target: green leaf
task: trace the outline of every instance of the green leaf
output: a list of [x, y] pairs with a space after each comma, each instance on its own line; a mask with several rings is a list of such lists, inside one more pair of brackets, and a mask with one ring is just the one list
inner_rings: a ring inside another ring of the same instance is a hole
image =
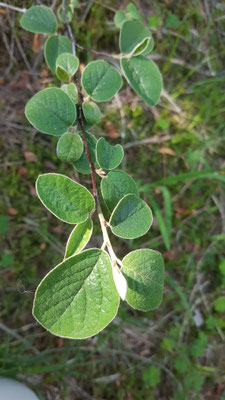
[[70, 84], [66, 84], [61, 86], [61, 90], [63, 90], [70, 98], [74, 103], [75, 104], [79, 103], [78, 102], [78, 93], [76, 85], [73, 83], [68, 83]]
[[39, 176], [36, 182], [36, 190], [39, 198], [45, 207], [58, 218], [65, 222], [72, 224], [80, 223], [86, 221], [90, 212], [94, 209], [95, 205], [94, 199], [90, 192], [86, 188], [67, 177], [60, 174], [48, 173]]
[[127, 16], [132, 19], [139, 20], [140, 22], [144, 22], [142, 21], [144, 20], [141, 14], [137, 8], [133, 3], [129, 3], [127, 6]]
[[36, 291], [33, 310], [33, 315], [41, 325], [53, 334], [62, 337], [74, 339], [83, 339], [97, 334], [111, 322], [116, 316], [119, 304], [119, 297], [113, 280], [111, 263], [108, 254], [104, 251], [97, 249], [89, 249], [67, 259], [53, 269], [41, 282]]
[[121, 162], [123, 158], [124, 154], [124, 152], [122, 146], [118, 144], [114, 146], [110, 145], [103, 137], [98, 140], [96, 148], [96, 155], [99, 166], [103, 169], [110, 170], [116, 168]]
[[171, 196], [169, 190], [165, 187], [161, 186], [159, 187], [161, 190], [163, 195], [164, 201], [164, 210], [165, 218], [164, 218], [158, 205], [155, 201], [153, 197], [149, 194], [148, 195], [154, 214], [158, 222], [160, 230], [166, 249], [169, 250], [170, 248], [170, 241], [172, 230], [172, 215]]
[[128, 239], [133, 239], [144, 235], [149, 230], [153, 220], [152, 213], [150, 209], [146, 203], [141, 199], [137, 196], [133, 194], [129, 194], [122, 198], [114, 210], [111, 216], [109, 223], [113, 233], [117, 236]]
[[152, 15], [154, 16], [149, 17], [148, 20], [149, 27], [153, 29], [156, 29], [162, 25], [162, 18], [158, 16]]
[[7, 231], [8, 231], [9, 227], [9, 218], [7, 216], [1, 215], [0, 218], [0, 235], [4, 236]]
[[122, 25], [126, 19], [126, 15], [124, 11], [120, 10], [116, 12], [114, 16], [114, 23], [116, 27], [120, 29], [122, 26]]
[[156, 367], [152, 365], [151, 366], [143, 371], [143, 380], [146, 384], [147, 386], [152, 387], [156, 387], [160, 382], [160, 370]]
[[45, 60], [48, 66], [54, 75], [56, 72], [56, 61], [58, 56], [63, 53], [71, 53], [72, 55], [72, 44], [70, 40], [65, 36], [52, 36], [48, 38], [48, 39], [45, 43], [44, 52]]
[[58, 158], [68, 163], [72, 163], [78, 160], [81, 156], [83, 152], [84, 146], [83, 147], [83, 142], [79, 134], [75, 133], [71, 133], [70, 132], [63, 134], [60, 138], [57, 145], [57, 150], [56, 150]]
[[138, 190], [135, 181], [127, 174], [123, 171], [120, 170], [110, 171], [106, 177], [102, 179], [101, 184], [101, 190], [104, 201], [109, 211], [112, 212], [118, 203], [125, 195], [130, 194], [134, 194], [138, 196]]
[[128, 288], [126, 300], [131, 307], [143, 311], [153, 310], [159, 306], [162, 300], [164, 280], [164, 264], [162, 256], [159, 252], [148, 249], [139, 249], [131, 252], [123, 258], [122, 263], [123, 266], [121, 270], [127, 280]]
[[84, 116], [86, 122], [89, 126], [90, 127], [100, 122], [101, 118], [101, 113], [99, 108], [96, 103], [89, 101], [91, 102], [83, 102], [82, 105], [82, 109]]
[[68, 239], [66, 246], [65, 257], [63, 258], [67, 258], [72, 256], [77, 253], [81, 252], [89, 241], [92, 234], [93, 228], [93, 224], [92, 220], [89, 218], [84, 222], [76, 225], [75, 227], [72, 231]]
[[0, 264], [3, 268], [7, 268], [12, 266], [14, 262], [14, 256], [11, 254], [4, 252], [1, 255], [1, 259]]
[[[80, 159], [73, 164], [77, 171], [83, 174], [90, 174], [90, 171], [88, 159], [84, 150]], [[96, 160], [95, 153], [96, 148], [97, 140], [92, 134], [86, 132], [87, 141], [90, 154], [95, 167], [96, 168], [98, 168], [98, 165]]]
[[57, 28], [57, 20], [54, 13], [53, 13], [51, 9], [43, 5], [36, 5], [38, 6], [33, 6], [26, 11], [23, 15], [20, 21], [21, 26], [26, 30], [34, 33], [47, 34], [51, 34], [56, 32]]
[[132, 56], [136, 56], [140, 54], [145, 51], [152, 39], [152, 35], [150, 31], [141, 23], [137, 21], [127, 21], [123, 23], [120, 34], [119, 44], [122, 54], [126, 54]]
[[128, 59], [123, 58], [121, 61], [121, 67], [126, 78], [128, 82], [133, 89], [149, 106], [153, 106], [157, 104], [159, 100], [162, 87], [162, 78], [160, 73], [157, 67], [154, 62], [142, 56], [139, 56]]
[[[58, 19], [59, 17], [60, 22], [65, 23], [67, 22], [65, 17], [64, 12], [62, 9], [62, 6], [60, 6], [57, 11]], [[66, 6], [66, 11], [65, 9], [66, 13], [67, 19], [69, 23], [71, 22], [73, 15], [73, 11], [71, 7], [72, 6]]]
[[77, 70], [79, 65], [79, 59], [73, 55], [69, 53], [62, 53], [57, 57], [56, 62], [56, 74], [59, 80], [67, 82], [71, 80], [72, 76], [73, 77]]
[[213, 305], [214, 303], [214, 307], [217, 312], [225, 312], [225, 296], [220, 296], [214, 301]]
[[166, 19], [165, 22], [167, 28], [177, 29], [179, 27], [180, 23], [179, 18], [174, 14], [170, 12], [169, 11]]
[[185, 373], [189, 368], [190, 368], [191, 364], [190, 360], [186, 354], [182, 354], [180, 355], [174, 359], [174, 366], [177, 372], [181, 374]]
[[75, 105], [71, 100], [68, 95], [58, 88], [48, 88], [43, 90], [42, 90], [36, 94], [30, 99], [26, 105], [25, 110], [25, 114], [28, 120], [35, 128], [41, 132], [49, 134], [56, 136], [59, 136], [66, 132], [70, 126], [74, 123], [77, 115]]
[[110, 64], [103, 60], [98, 60], [89, 63], [83, 71], [82, 78], [81, 82], [83, 87], [89, 96], [94, 100], [100, 102], [106, 101], [111, 99], [122, 86], [122, 79], [120, 75], [115, 68], [113, 68]]
[[[222, 275], [225, 275], [225, 260], [222, 260], [219, 265], [219, 267], [218, 267]], [[0, 221], [1, 221], [1, 217], [0, 216]], [[1, 230], [0, 228], [0, 232], [1, 234]], [[0, 223], [1, 225], [1, 222]]]

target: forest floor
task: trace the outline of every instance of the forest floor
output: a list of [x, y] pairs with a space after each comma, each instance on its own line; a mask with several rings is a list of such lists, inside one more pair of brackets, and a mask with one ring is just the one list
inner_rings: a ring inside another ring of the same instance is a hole
[[[38, 133], [29, 124], [24, 115], [25, 104], [31, 96], [44, 87], [57, 85], [55, 79], [47, 69], [43, 57], [43, 42], [41, 37], [22, 30], [19, 24], [20, 13], [0, 7], [0, 201], [0, 376], [12, 377], [21, 380], [30, 386], [42, 400], [94, 399], [99, 400], [188, 400], [225, 400], [225, 195], [224, 189], [225, 177], [225, 44], [225, 1], [203, 0], [175, 1], [142, 0], [134, 2], [145, 17], [146, 26], [152, 29], [156, 46], [151, 57], [158, 63], [163, 76], [164, 88], [160, 102], [155, 108], [148, 108], [126, 84], [114, 99], [101, 107], [104, 116], [99, 126], [94, 129], [95, 137], [106, 136], [112, 144], [121, 143], [125, 151], [125, 161], [122, 167], [136, 180], [142, 197], [151, 205], [154, 216], [153, 228], [144, 236], [135, 240], [113, 241], [117, 253], [122, 256], [131, 250], [142, 247], [156, 249], [162, 252], [165, 260], [166, 278], [163, 302], [157, 310], [145, 313], [132, 310], [123, 302], [114, 321], [98, 336], [86, 340], [74, 341], [54, 337], [37, 324], [31, 313], [35, 288], [48, 270], [61, 261], [66, 241], [72, 227], [61, 222], [45, 210], [36, 195], [34, 185], [39, 173], [58, 171], [72, 177], [74, 173], [69, 166], [57, 159], [55, 152], [56, 138]], [[114, 10], [124, 9], [128, 1], [102, 1], [103, 7], [96, 1], [82, 1], [80, 8], [76, 10], [72, 23], [79, 44], [94, 50], [112, 52], [118, 52], [118, 32], [113, 24]], [[96, 221], [91, 247], [101, 246], [101, 233]], [[90, 52], [77, 50], [83, 64], [97, 57]], [[41, 2], [17, 0], [12, 5], [25, 8]], [[90, 187], [89, 175], [76, 175], [76, 179]], [[49, 1], [42, 2], [50, 7], [54, 2], [56, 11], [59, 1]], [[60, 29], [66, 33], [64, 25]]]

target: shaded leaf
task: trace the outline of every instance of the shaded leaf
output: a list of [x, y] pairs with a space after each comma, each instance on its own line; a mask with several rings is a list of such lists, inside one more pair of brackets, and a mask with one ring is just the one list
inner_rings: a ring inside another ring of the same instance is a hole
[[[73, 163], [74, 167], [76, 168], [78, 172], [85, 174], [90, 174], [90, 169], [88, 159], [85, 152], [85, 148], [79, 160]], [[92, 160], [96, 169], [98, 166], [96, 159], [95, 152], [96, 148], [97, 140], [92, 134], [86, 132], [86, 134], [88, 145], [89, 150]]]
[[79, 134], [67, 132], [61, 136], [57, 144], [57, 148], [56, 150], [58, 158], [66, 162], [71, 163], [72, 163], [78, 160], [81, 156], [83, 152], [84, 146], [83, 147], [83, 142]]
[[126, 300], [130, 306], [136, 309], [144, 311], [152, 310], [158, 307], [162, 300], [164, 280], [164, 264], [162, 256], [159, 252], [148, 249], [139, 249], [131, 252], [122, 259], [122, 271], [127, 281], [128, 288]]
[[97, 161], [99, 165], [102, 169], [105, 169], [110, 170], [116, 168], [121, 162], [123, 158], [124, 154], [124, 152], [122, 146], [118, 144], [114, 146], [110, 145], [104, 138], [100, 138], [97, 143], [96, 150], [96, 155]]
[[82, 109], [86, 123], [90, 127], [100, 122], [101, 118], [101, 113], [99, 107], [93, 102], [83, 102], [82, 105]]
[[123, 238], [132, 239], [142, 236], [149, 230], [153, 220], [152, 213], [150, 209], [146, 203], [141, 199], [137, 196], [133, 194], [128, 194], [120, 200], [120, 201], [113, 211], [109, 223], [113, 233], [118, 236]]
[[44, 52], [45, 60], [48, 66], [54, 75], [56, 72], [56, 61], [58, 56], [63, 53], [71, 53], [72, 55], [72, 44], [70, 40], [65, 36], [64, 36], [58, 35], [60, 36], [53, 36], [49, 37], [47, 41], [45, 43]]
[[76, 225], [76, 226], [72, 231], [69, 237], [66, 245], [65, 258], [71, 257], [73, 255], [82, 251], [90, 239], [93, 229], [93, 224], [92, 220], [89, 218], [84, 222]]
[[102, 179], [101, 184], [101, 190], [104, 201], [106, 205], [111, 213], [118, 203], [125, 195], [129, 194], [133, 194], [138, 195], [138, 190], [135, 181], [127, 174], [123, 171], [120, 170], [110, 171], [106, 177]]

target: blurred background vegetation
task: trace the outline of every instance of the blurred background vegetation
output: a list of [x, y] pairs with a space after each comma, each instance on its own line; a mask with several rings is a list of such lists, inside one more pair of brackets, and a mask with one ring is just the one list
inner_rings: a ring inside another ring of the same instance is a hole
[[[121, 257], [133, 248], [148, 247], [163, 252], [166, 268], [166, 280], [163, 303], [155, 312], [144, 313], [129, 309], [125, 302], [121, 304], [118, 317], [98, 336], [82, 341], [73, 341], [54, 337], [39, 326], [31, 315], [33, 297], [36, 286], [49, 269], [61, 261], [67, 237], [72, 227], [61, 222], [45, 210], [36, 196], [34, 186], [38, 174], [55, 171], [66, 174], [91, 187], [89, 176], [78, 175], [56, 157], [55, 150], [57, 139], [37, 132], [29, 124], [24, 115], [24, 108], [28, 99], [41, 88], [58, 84], [48, 71], [43, 59], [43, 38], [22, 30], [19, 24], [20, 13], [0, 7], [1, 52], [0, 63], [0, 319], [0, 376], [13, 377], [22, 380], [35, 390], [40, 399], [59, 400], [81, 399], [146, 400], [225, 399], [225, 215], [225, 196], [224, 192], [225, 172], [225, 68], [225, 4], [223, 0], [138, 0], [134, 2], [144, 16], [146, 25], [153, 31], [156, 48], [151, 56], [158, 64], [163, 74], [164, 90], [159, 104], [150, 110], [125, 83], [121, 91], [111, 102], [100, 104], [103, 115], [102, 123], [93, 130], [96, 136], [106, 136], [112, 144], [122, 143], [125, 150], [125, 160], [123, 167], [137, 182], [143, 198], [151, 205], [155, 217], [152, 229], [143, 237], [135, 240], [115, 240], [114, 245], [117, 253]], [[128, 1], [81, 0], [71, 23], [79, 44], [97, 51], [118, 52], [118, 33], [113, 23], [114, 12], [127, 6]], [[42, 1], [17, 0], [7, 4], [27, 8]], [[77, 50], [83, 64], [97, 57], [90, 52]], [[96, 222], [91, 247], [101, 244], [100, 230]], [[41, 3], [57, 8], [61, 2], [49, 0]], [[61, 31], [66, 32], [62, 24]]]

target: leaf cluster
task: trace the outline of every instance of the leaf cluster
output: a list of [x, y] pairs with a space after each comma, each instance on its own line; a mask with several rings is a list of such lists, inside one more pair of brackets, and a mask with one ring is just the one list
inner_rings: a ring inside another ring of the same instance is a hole
[[[41, 90], [28, 101], [25, 111], [27, 119], [40, 132], [59, 137], [56, 152], [59, 159], [68, 163], [79, 172], [85, 174], [92, 173], [93, 195], [85, 187], [66, 176], [56, 173], [41, 174], [36, 181], [36, 191], [41, 202], [51, 213], [64, 222], [75, 225], [67, 242], [63, 261], [49, 272], [40, 283], [36, 291], [33, 310], [34, 317], [48, 330], [55, 335], [69, 338], [80, 339], [95, 335], [111, 322], [117, 313], [120, 297], [132, 307], [144, 311], [152, 310], [160, 304], [162, 297], [164, 277], [164, 266], [161, 254], [155, 250], [145, 249], [135, 250], [119, 260], [115, 254], [108, 235], [108, 228], [115, 236], [126, 239], [134, 239], [142, 236], [150, 229], [153, 219], [151, 209], [140, 197], [134, 180], [122, 170], [116, 169], [123, 159], [124, 151], [120, 144], [113, 146], [103, 138], [98, 139], [90, 132], [91, 128], [101, 120], [101, 111], [96, 103], [109, 101], [122, 87], [121, 72], [129, 84], [140, 97], [150, 106], [154, 106], [159, 101], [162, 85], [161, 75], [156, 65], [146, 57], [153, 49], [154, 43], [151, 32], [144, 26], [142, 17], [134, 5], [129, 3], [126, 13], [115, 15], [115, 25], [120, 28], [119, 46], [121, 54], [116, 58], [120, 59], [120, 65], [114, 66], [104, 60], [91, 61], [84, 69], [79, 83], [77, 76], [80, 61], [75, 54], [71, 41], [65, 36], [56, 34], [58, 25], [55, 14], [46, 6], [34, 6], [27, 10], [21, 20], [21, 26], [31, 32], [51, 35], [45, 42], [44, 51], [45, 61], [51, 71], [61, 83], [61, 87], [52, 87]], [[91, 237], [93, 229], [92, 215], [97, 211], [103, 235], [103, 244], [101, 249], [84, 249]], [[102, 178], [100, 188], [103, 200], [111, 216], [107, 222], [104, 217], [95, 190], [95, 171]], [[63, 10], [59, 9], [58, 16], [60, 21], [64, 22]], [[72, 8], [66, 10], [69, 21]]]

